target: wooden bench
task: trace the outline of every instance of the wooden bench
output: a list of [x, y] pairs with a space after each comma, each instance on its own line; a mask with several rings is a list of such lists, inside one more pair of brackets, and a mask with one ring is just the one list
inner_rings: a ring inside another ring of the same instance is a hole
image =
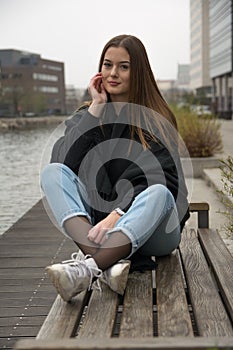
[[198, 229], [184, 230], [179, 248], [171, 255], [157, 259], [158, 265], [156, 271], [148, 271], [144, 273], [135, 272], [129, 275], [128, 283], [124, 296], [119, 296], [104, 285], [101, 293], [95, 290], [81, 293], [70, 302], [66, 304], [58, 295], [53, 305], [35, 340], [21, 340], [16, 345], [17, 349], [31, 350], [48, 349], [46, 350], [81, 349], [89, 350], [98, 349], [106, 350], [111, 349], [201, 349], [233, 349], [233, 259], [217, 232], [208, 228], [208, 213], [209, 207], [207, 203], [190, 204], [190, 212], [197, 212], [198, 218]]

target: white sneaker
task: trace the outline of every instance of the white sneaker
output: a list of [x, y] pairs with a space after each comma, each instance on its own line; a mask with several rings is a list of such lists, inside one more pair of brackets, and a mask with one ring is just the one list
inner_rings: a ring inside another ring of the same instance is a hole
[[121, 260], [114, 264], [114, 265], [103, 272], [102, 276], [100, 276], [99, 280], [105, 283], [115, 292], [119, 294], [123, 295], [126, 287], [131, 261], [129, 260]]
[[[99, 281], [103, 282], [109, 286], [113, 291], [119, 294], [123, 295], [126, 287], [131, 261], [122, 259], [112, 266], [103, 272], [103, 273], [98, 280], [96, 280], [93, 284], [94, 289], [99, 289]], [[87, 257], [91, 257], [90, 255], [86, 256], [83, 254], [81, 250], [79, 250], [79, 251], [72, 254], [71, 257], [72, 260], [83, 260]]]
[[76, 252], [70, 257], [73, 259], [56, 264], [46, 267], [46, 270], [53, 284], [64, 301], [70, 301], [72, 297], [83, 291], [91, 288], [93, 277], [100, 277], [103, 273], [101, 269], [99, 269], [94, 259], [87, 256], [82, 260], [77, 260]]

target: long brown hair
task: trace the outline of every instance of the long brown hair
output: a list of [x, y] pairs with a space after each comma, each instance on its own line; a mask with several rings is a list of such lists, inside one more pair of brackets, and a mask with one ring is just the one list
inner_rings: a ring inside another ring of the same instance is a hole
[[[153, 74], [145, 47], [137, 37], [131, 35], [127, 35], [120, 35], [113, 38], [104, 46], [99, 63], [99, 72], [101, 71], [106, 51], [111, 47], [123, 47], [128, 53], [130, 57], [130, 82], [129, 103], [144, 106], [156, 112], [161, 116], [167, 119], [174, 128], [177, 129], [176, 119], [162, 95], [158, 87]], [[137, 132], [143, 145], [147, 147], [148, 146], [138, 120], [136, 124], [132, 122], [131, 131], [132, 138], [135, 132]], [[153, 118], [155, 123], [163, 137], [163, 138], [168, 139], [164, 132], [164, 128], [161, 124], [161, 117], [159, 117], [155, 113]], [[147, 130], [153, 136], [153, 128], [149, 120], [146, 120]], [[134, 126], [138, 124], [138, 127]]]

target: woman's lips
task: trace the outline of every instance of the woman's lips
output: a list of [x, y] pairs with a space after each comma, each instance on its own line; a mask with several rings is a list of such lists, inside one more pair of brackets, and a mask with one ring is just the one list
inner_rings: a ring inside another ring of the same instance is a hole
[[114, 86], [118, 86], [120, 83], [113, 81], [109, 81], [109, 83], [108, 81], [109, 85]]

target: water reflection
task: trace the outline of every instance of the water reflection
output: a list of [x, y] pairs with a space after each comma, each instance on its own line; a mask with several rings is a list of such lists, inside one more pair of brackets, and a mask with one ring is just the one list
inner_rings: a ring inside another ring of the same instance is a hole
[[[19, 131], [13, 131], [0, 134], [0, 163], [1, 167], [0, 176], [0, 234], [2, 234], [40, 199], [39, 175], [41, 160], [44, 149], [55, 127], [51, 127], [47, 129], [45, 128], [33, 130]], [[49, 153], [51, 149], [47, 148], [45, 152]]]

